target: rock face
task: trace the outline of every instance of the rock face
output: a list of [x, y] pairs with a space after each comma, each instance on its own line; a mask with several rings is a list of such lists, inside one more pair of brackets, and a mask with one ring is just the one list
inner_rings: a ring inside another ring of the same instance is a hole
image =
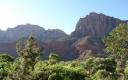
[[105, 56], [105, 52], [103, 50], [105, 47], [100, 38], [90, 36], [87, 36], [83, 37], [79, 39], [75, 42], [75, 45], [74, 45], [77, 51], [79, 51], [79, 55], [80, 54], [79, 58], [85, 58], [92, 55], [93, 56]]
[[94, 12], [91, 13], [84, 18], [79, 18], [81, 19], [77, 22], [75, 31], [74, 32], [73, 31], [71, 35], [75, 37], [79, 37], [90, 36], [99, 37], [103, 37], [107, 35], [108, 35], [108, 33], [112, 31], [115, 27], [121, 23], [125, 23], [128, 22], [128, 21], [118, 19], [113, 17], [107, 16], [103, 14], [102, 13], [98, 14]]
[[47, 59], [50, 53], [58, 53], [61, 59], [64, 60], [72, 60], [77, 58], [78, 56], [79, 58], [79, 54], [75, 48], [72, 44], [73, 44], [73, 41], [69, 40], [65, 40], [63, 41], [56, 41], [48, 43], [43, 44], [42, 46], [44, 49], [44, 53], [43, 58]]
[[124, 20], [121, 20], [113, 17], [107, 16], [101, 13], [99, 14], [92, 12], [84, 18], [79, 18], [81, 19], [77, 22], [75, 31], [72, 32], [71, 35], [68, 35], [62, 31], [58, 29], [52, 29], [46, 30], [43, 28], [37, 25], [25, 24], [27, 25], [19, 25], [14, 28], [10, 28], [5, 31], [0, 30], [0, 53], [6, 53], [16, 56], [16, 52], [15, 47], [16, 43], [18, 40], [22, 42], [23, 41], [31, 34], [36, 38], [40, 46], [44, 48], [43, 58], [47, 59], [50, 53], [55, 52], [53, 53], [58, 53], [63, 60], [70, 60], [78, 58], [84, 58], [91, 55], [101, 56], [105, 56], [105, 52], [103, 50], [105, 47], [101, 40], [104, 36], [108, 35], [118, 24], [128, 22], [128, 21]]

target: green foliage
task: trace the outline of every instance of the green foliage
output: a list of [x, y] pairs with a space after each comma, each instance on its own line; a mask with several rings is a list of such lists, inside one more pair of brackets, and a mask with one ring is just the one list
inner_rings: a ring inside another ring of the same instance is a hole
[[117, 65], [116, 71], [119, 73], [123, 74], [125, 65], [126, 64], [126, 60], [128, 60], [128, 24], [121, 24], [113, 30], [109, 35], [110, 36], [105, 37], [103, 40], [106, 46], [105, 52], [106, 50], [107, 54], [108, 52], [110, 56], [108, 57], [113, 57], [118, 62]]
[[50, 75], [48, 79], [49, 80], [63, 80], [63, 75], [55, 73], [54, 73]]
[[86, 69], [88, 74], [93, 74], [98, 70], [102, 69], [103, 70], [110, 71], [108, 72], [114, 73], [116, 68], [116, 63], [114, 59], [108, 58], [97, 58], [93, 57], [95, 58], [90, 58], [85, 61], [85, 69]]
[[7, 78], [7, 76], [9, 73], [10, 67], [12, 63], [13, 62], [0, 62], [0, 80], [3, 80], [6, 76]]
[[98, 70], [95, 74], [93, 78], [93, 80], [117, 80], [115, 79], [114, 78], [111, 73], [110, 73], [105, 70]]
[[14, 59], [10, 56], [6, 54], [0, 54], [0, 80], [4, 79], [8, 74], [10, 69], [10, 67]]
[[[15, 61], [12, 66], [14, 66], [13, 70], [10, 72], [13, 72], [9, 74], [12, 76], [8, 76], [12, 79], [15, 80], [32, 80], [34, 78], [33, 75], [34, 66], [38, 60], [39, 56], [41, 52], [41, 51], [37, 44], [35, 40], [32, 36], [28, 36], [30, 37], [27, 39], [24, 47], [20, 46], [20, 45], [18, 42], [16, 48], [17, 49], [17, 53], [18, 53], [20, 57], [19, 57], [18, 61]], [[19, 63], [19, 67], [18, 65]]]
[[73, 80], [84, 80], [85, 76], [84, 71], [83, 73], [84, 69], [83, 68], [77, 67], [72, 67], [69, 65], [65, 65], [60, 63], [56, 64], [54, 64], [50, 65], [46, 63], [46, 65], [44, 62], [40, 62], [36, 64], [35, 67], [35, 72], [37, 76], [38, 74], [38, 78], [36, 79], [40, 79], [41, 78], [43, 80], [48, 80], [46, 79], [53, 80], [62, 80], [66, 79]]
[[124, 70], [125, 79], [127, 80], [128, 78], [128, 66], [127, 64]]
[[121, 24], [113, 30], [109, 35], [110, 36], [105, 37], [103, 40], [106, 46], [107, 46], [105, 50], [107, 53], [110, 53], [110, 55], [117, 59], [120, 59], [122, 61], [123, 60], [127, 60], [128, 58], [128, 24]]
[[0, 54], [0, 62], [7, 62], [8, 61], [9, 62], [14, 60], [15, 59], [11, 56], [6, 54]]
[[128, 67], [127, 65], [124, 71], [125, 75], [127, 75], [128, 77]]
[[52, 64], [56, 63], [60, 61], [59, 55], [54, 53], [51, 53], [49, 56], [49, 62]]

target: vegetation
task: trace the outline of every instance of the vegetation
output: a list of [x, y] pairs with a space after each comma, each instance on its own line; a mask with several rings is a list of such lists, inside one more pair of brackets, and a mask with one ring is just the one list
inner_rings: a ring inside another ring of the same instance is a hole
[[103, 58], [104, 57], [93, 57], [93, 56], [86, 58], [82, 60], [66, 61], [67, 62], [61, 61], [61, 60], [57, 54], [53, 53], [50, 54], [48, 60], [40, 60], [39, 58], [42, 51], [43, 50], [39, 48], [34, 38], [31, 36], [27, 39], [25, 45], [22, 45], [18, 43], [17, 44], [16, 46], [17, 52], [19, 56], [15, 59], [12, 57], [6, 54], [1, 54], [0, 57], [0, 80], [128, 80], [128, 35], [128, 24], [121, 24], [110, 33], [109, 36], [105, 37], [103, 40], [106, 46], [106, 50], [105, 48], [106, 53], [108, 53], [107, 57]]
[[49, 63], [54, 64], [59, 62], [60, 60], [59, 55], [55, 54], [56, 53], [51, 53], [49, 56]]
[[109, 57], [113, 57], [118, 63], [117, 64], [117, 69], [118, 71], [123, 73], [123, 69], [121, 68], [124, 68], [126, 64], [126, 62], [128, 59], [128, 24], [121, 24], [113, 30], [109, 35], [110, 36], [108, 36], [103, 40], [106, 46], [107, 46], [105, 50], [109, 55]]
[[110, 55], [117, 59], [122, 61], [126, 61], [128, 59], [127, 55], [128, 57], [128, 24], [121, 24], [113, 30], [109, 35], [109, 37], [108, 35], [105, 39], [104, 37], [104, 41], [107, 47], [106, 48], [106, 52], [109, 53], [110, 53]]

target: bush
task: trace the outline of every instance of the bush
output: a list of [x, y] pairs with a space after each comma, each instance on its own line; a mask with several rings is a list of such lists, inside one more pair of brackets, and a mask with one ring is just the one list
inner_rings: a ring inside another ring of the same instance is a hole
[[[78, 67], [74, 67], [68, 66], [67, 65], [63, 66], [63, 64], [55, 64], [51, 65], [43, 64], [43, 62], [40, 62], [36, 64], [35, 67], [35, 72], [37, 76], [38, 74], [38, 79], [41, 78], [41, 79], [45, 77], [45, 79], [43, 79], [43, 80], [47, 79], [45, 80], [49, 79], [50, 80], [64, 80], [65, 78], [65, 77], [71, 80], [84, 80], [85, 76], [84, 71], [83, 73], [84, 69]], [[53, 77], [55, 78], [52, 78]]]
[[90, 58], [86, 59], [85, 63], [84, 61], [85, 67], [85, 68], [88, 72], [89, 74], [93, 74], [98, 70], [102, 69], [103, 70], [110, 71], [108, 72], [114, 73], [116, 69], [116, 61], [114, 59], [110, 58], [98, 58], [92, 57], [94, 58]]
[[14, 60], [15, 59], [11, 56], [6, 54], [0, 54], [0, 62], [9, 62]]
[[49, 58], [49, 63], [54, 64], [54, 63], [58, 63], [60, 60], [59, 55], [54, 53], [50, 53]]
[[107, 72], [109, 71], [103, 70], [98, 70], [93, 77], [93, 80], [115, 80], [111, 73]]

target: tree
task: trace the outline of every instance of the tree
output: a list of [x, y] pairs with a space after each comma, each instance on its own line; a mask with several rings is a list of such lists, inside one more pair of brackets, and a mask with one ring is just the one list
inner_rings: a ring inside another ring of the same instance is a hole
[[11, 56], [6, 54], [0, 54], [0, 62], [6, 62], [6, 61], [10, 62], [11, 60], [11, 62], [15, 59]]
[[5, 54], [0, 54], [0, 80], [3, 80], [6, 76], [7, 78], [8, 73], [10, 69], [10, 65], [12, 64], [14, 60], [12, 56]]
[[20, 56], [19, 59], [20, 64], [19, 67], [18, 71], [15, 72], [17, 73], [13, 73], [13, 77], [11, 77], [15, 80], [32, 80], [33, 78], [33, 72], [32, 71], [34, 70], [34, 66], [37, 62], [41, 52], [41, 50], [38, 46], [35, 40], [32, 36], [31, 37], [30, 35], [26, 41], [25, 45], [23, 46], [21, 46], [18, 42], [16, 46], [16, 47], [18, 55]]
[[49, 56], [49, 62], [53, 64], [59, 62], [60, 60], [59, 55], [54, 53], [51, 53]]
[[113, 30], [108, 36], [103, 39], [104, 44], [105, 42], [106, 47], [105, 51], [108, 53], [111, 53], [109, 55], [116, 59], [116, 60], [121, 61], [121, 65], [123, 63], [124, 65], [124, 63], [128, 58], [128, 24], [121, 24]]
[[114, 77], [115, 73], [114, 75], [116, 68], [116, 63], [114, 59], [108, 58], [102, 58], [96, 57], [92, 57], [87, 59], [86, 60], [84, 63], [85, 65], [84, 66], [86, 74], [88, 74], [88, 77], [92, 78], [92, 76], [94, 76], [97, 72], [99, 70], [104, 70], [112, 74], [113, 74], [114, 78], [115, 76]]
[[98, 70], [93, 77], [93, 80], [117, 80], [112, 76], [113, 75], [105, 70]]

